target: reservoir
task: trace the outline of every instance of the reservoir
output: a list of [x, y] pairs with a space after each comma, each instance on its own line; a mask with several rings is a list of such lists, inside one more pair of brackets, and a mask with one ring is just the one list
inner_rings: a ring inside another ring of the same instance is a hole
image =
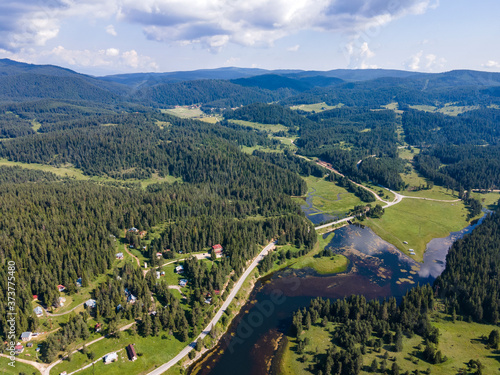
[[336, 299], [355, 294], [362, 295], [369, 299], [395, 297], [399, 300], [407, 290], [418, 284], [431, 283], [445, 268], [446, 255], [452, 243], [474, 229], [482, 220], [448, 236], [430, 241], [424, 256], [424, 263], [418, 263], [376, 235], [370, 228], [359, 225], [349, 225], [338, 229], [326, 249], [330, 249], [335, 253], [345, 255], [350, 261], [347, 272], [333, 275], [317, 275], [313, 269], [294, 270], [287, 268], [259, 280], [252, 291], [248, 302], [242, 309], [218, 344], [190, 369], [189, 374], [248, 375], [277, 374], [276, 369], [280, 360], [280, 349], [286, 340], [286, 334], [291, 324], [292, 314], [299, 309], [309, 306], [310, 300], [317, 297]]

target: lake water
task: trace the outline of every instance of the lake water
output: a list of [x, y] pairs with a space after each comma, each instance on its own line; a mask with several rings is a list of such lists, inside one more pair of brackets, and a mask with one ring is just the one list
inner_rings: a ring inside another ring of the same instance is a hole
[[336, 253], [345, 255], [351, 261], [348, 270], [344, 273], [328, 276], [322, 276], [309, 269], [299, 270], [285, 269], [257, 282], [248, 302], [242, 309], [218, 345], [190, 370], [190, 374], [243, 375], [251, 375], [274, 374], [280, 358], [279, 349], [291, 324], [292, 312], [309, 305], [311, 299], [319, 296], [334, 299], [356, 294], [364, 295], [367, 299], [393, 297], [400, 299], [408, 289], [416, 285], [431, 282], [444, 270], [446, 254], [453, 241], [471, 231], [475, 226], [470, 226], [445, 238], [432, 240], [428, 245], [423, 264], [417, 263], [411, 258], [403, 254], [392, 245], [384, 241], [369, 228], [357, 225], [349, 225], [335, 231], [335, 235], [327, 247]]
[[[317, 196], [316, 191], [313, 187], [305, 198], [304, 202], [301, 206], [302, 211], [303, 211], [308, 219], [315, 225], [320, 225], [324, 223], [330, 222], [344, 218], [346, 215], [340, 212], [336, 213], [326, 213], [318, 209], [313, 207], [313, 198]], [[343, 193], [337, 195], [337, 200], [340, 200]]]

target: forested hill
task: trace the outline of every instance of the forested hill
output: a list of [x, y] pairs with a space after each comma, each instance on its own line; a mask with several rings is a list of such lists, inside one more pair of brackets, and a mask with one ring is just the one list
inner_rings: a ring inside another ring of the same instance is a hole
[[385, 70], [353, 70], [311, 71], [285, 70], [269, 71], [257, 69], [230, 68], [184, 72], [136, 74], [101, 77], [92, 77], [54, 66], [24, 64], [3, 58], [0, 62], [0, 102], [8, 102], [47, 98], [85, 101], [110, 104], [122, 102], [131, 102], [157, 106], [202, 104], [204, 108], [232, 108], [257, 102], [279, 102], [286, 105], [325, 102], [330, 105], [341, 103], [352, 106], [380, 106], [396, 101], [402, 105], [455, 103], [464, 105], [500, 103], [497, 91], [500, 84], [499, 74], [473, 71], [456, 71], [433, 74], [419, 74], [412, 72]]
[[[442, 363], [446, 362], [450, 350], [462, 350], [465, 357], [461, 358], [461, 363], [466, 363], [469, 358], [468, 367], [478, 367], [477, 373], [482, 374], [482, 366], [474, 351], [455, 345], [443, 344], [439, 327], [442, 317], [436, 319], [436, 312], [440, 303], [444, 303], [446, 319], [451, 321], [464, 320], [491, 324], [491, 332], [488, 338], [477, 340], [487, 344], [486, 348], [492, 350], [491, 355], [496, 355], [499, 343], [497, 324], [500, 320], [500, 250], [498, 246], [500, 239], [500, 210], [486, 218], [480, 226], [453, 244], [447, 256], [445, 271], [435, 280], [434, 285], [417, 286], [406, 293], [399, 306], [394, 298], [382, 301], [375, 300], [369, 301], [362, 296], [353, 296], [333, 301], [319, 298], [312, 300], [309, 308], [294, 313], [291, 335], [297, 337], [299, 353], [309, 343], [300, 337], [313, 326], [325, 328], [332, 340], [326, 351], [313, 353], [314, 359], [309, 369], [318, 374], [356, 375], [364, 371], [377, 374], [379, 367], [382, 372], [393, 374], [403, 374], [401, 368], [406, 366], [394, 359], [390, 366], [388, 351], [395, 353], [403, 351], [405, 342], [415, 335], [421, 336], [423, 343], [411, 348], [409, 359], [415, 357], [429, 365], [438, 365], [426, 371], [427, 375], [439, 368]], [[380, 353], [383, 347], [386, 351], [384, 355], [377, 355], [377, 359], [384, 359], [380, 364], [374, 359], [371, 365], [363, 364], [363, 356], [373, 352]]]
[[[142, 250], [142, 255], [150, 266], [158, 265], [157, 253], [171, 251], [164, 256], [204, 250], [217, 243], [222, 244], [226, 255], [219, 265], [202, 272], [192, 271], [191, 281], [199, 282], [198, 293], [206, 293], [223, 287], [231, 272], [241, 275], [247, 260], [256, 255], [260, 245], [278, 238], [304, 249], [311, 249], [316, 240], [314, 228], [290, 197], [306, 193], [306, 185], [299, 175], [262, 158], [241, 152], [239, 147], [259, 145], [277, 147], [276, 142], [259, 133], [179, 118], [153, 111], [145, 113], [113, 113], [108, 111], [54, 103], [44, 103], [31, 112], [20, 104], [9, 107], [28, 122], [33, 115], [44, 120], [37, 132], [2, 141], [0, 147], [0, 156], [16, 161], [57, 166], [73, 166], [80, 169], [86, 177], [105, 177], [99, 181], [77, 181], [45, 172], [9, 167], [0, 167], [0, 203], [2, 210], [0, 221], [0, 258], [4, 266], [0, 270], [6, 281], [6, 259], [14, 260], [18, 268], [17, 279], [18, 333], [28, 330], [35, 331], [39, 323], [31, 307], [32, 294], [47, 308], [59, 303], [57, 285], [66, 285], [69, 296], [76, 292], [76, 280], [80, 278], [83, 287], [89, 286], [97, 277], [113, 267], [117, 245], [115, 241], [128, 228], [150, 231], [157, 225], [161, 228], [148, 248], [142, 248], [138, 237], [126, 237], [130, 244]], [[99, 315], [108, 322], [115, 318], [118, 305], [126, 306], [123, 288], [130, 290], [145, 304], [125, 307], [124, 313], [130, 319], [140, 317], [151, 308], [150, 297], [152, 292], [168, 300], [170, 295], [154, 283], [146, 282], [141, 273], [125, 267], [120, 270], [123, 280], [116, 285], [93, 290], [93, 296], [100, 300]], [[178, 324], [164, 323], [185, 341], [189, 330], [184, 309], [173, 307], [172, 316]], [[142, 180], [154, 175], [159, 179], [176, 177], [181, 183], [158, 183], [141, 190], [140, 185], [121, 181], [132, 178]], [[5, 314], [7, 286], [3, 280], [0, 285], [0, 313]], [[1, 321], [0, 332], [5, 338], [8, 327]], [[307, 166], [302, 164], [302, 172], [307, 171]], [[52, 357], [45, 353], [43, 357], [48, 360]]]

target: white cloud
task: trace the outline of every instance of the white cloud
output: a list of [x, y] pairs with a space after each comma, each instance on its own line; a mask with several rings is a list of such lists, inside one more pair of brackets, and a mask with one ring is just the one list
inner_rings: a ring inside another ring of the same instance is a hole
[[36, 63], [40, 61], [77, 67], [94, 68], [111, 68], [114, 70], [130, 70], [130, 68], [140, 71], [158, 71], [159, 68], [156, 62], [148, 56], [138, 54], [135, 50], [131, 50], [122, 52], [116, 48], [112, 48], [97, 50], [93, 50], [85, 49], [81, 50], [73, 49], [67, 49], [62, 46], [58, 46], [53, 49], [37, 52], [33, 49], [24, 48], [14, 53], [0, 48], [0, 55], [19, 61], [25, 62]]
[[349, 68], [356, 69], [374, 69], [379, 68], [375, 65], [370, 63], [369, 60], [375, 56], [375, 54], [369, 47], [368, 42], [362, 42], [358, 39], [354, 39], [354, 40], [346, 44], [343, 51], [345, 56], [348, 61]]
[[496, 61], [492, 60], [490, 60], [483, 64], [482, 63], [482, 67], [489, 68], [493, 68], [500, 69], [500, 63]]
[[[0, 34], [0, 48], [14, 50], [33, 45], [41, 45], [58, 35], [61, 22], [71, 17], [113, 18], [120, 22], [125, 22], [142, 25], [146, 36], [150, 39], [169, 43], [192, 44], [201, 44], [214, 51], [218, 51], [230, 42], [246, 46], [271, 46], [278, 39], [305, 29], [331, 32], [342, 32], [354, 38], [362, 37], [365, 43], [378, 34], [380, 27], [396, 19], [409, 14], [421, 14], [439, 4], [434, 0], [318, 0], [314, 1], [306, 0], [190, 0], [188, 4], [183, 0], [75, 0], [26, 0], [18, 3], [13, 0], [6, 0], [7, 5], [0, 5], [0, 23], [2, 27]], [[112, 35], [117, 35], [113, 25], [109, 25], [105, 30]]]
[[109, 56], [118, 56], [119, 54], [119, 50], [115, 48], [108, 48], [106, 51], [106, 55]]
[[117, 36], [118, 35], [116, 31], [115, 30], [114, 26], [110, 24], [106, 28], [106, 32], [111, 35], [113, 36]]
[[410, 57], [410, 59], [406, 61], [405, 66], [406, 69], [412, 70], [416, 71], [420, 69], [420, 65], [422, 56], [423, 55], [423, 51], [419, 51], [419, 52]]
[[232, 57], [226, 60], [224, 65], [227, 66], [235, 66], [235, 64], [237, 64], [240, 60], [241, 59], [236, 57]]
[[300, 46], [298, 43], [297, 45], [289, 47], [288, 49], [287, 47], [287, 51], [293, 52], [297, 52], [300, 48]]
[[409, 70], [417, 71], [424, 71], [429, 72], [438, 71], [443, 69], [446, 62], [445, 58], [440, 58], [435, 55], [431, 53], [424, 55], [424, 51], [422, 50], [417, 53], [411, 56], [404, 64], [405, 68]]

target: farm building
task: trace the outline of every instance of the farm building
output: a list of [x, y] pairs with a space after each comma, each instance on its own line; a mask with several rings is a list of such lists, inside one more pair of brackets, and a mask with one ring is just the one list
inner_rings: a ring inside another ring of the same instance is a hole
[[118, 355], [115, 351], [114, 353], [107, 354], [103, 359], [104, 363], [107, 364], [111, 363], [117, 360], [118, 359]]
[[131, 344], [129, 344], [126, 348], [127, 354], [130, 361], [135, 361], [137, 358], [136, 352], [134, 346]]
[[38, 317], [43, 315], [43, 311], [42, 307], [38, 306], [35, 309], [34, 307], [34, 312]]

